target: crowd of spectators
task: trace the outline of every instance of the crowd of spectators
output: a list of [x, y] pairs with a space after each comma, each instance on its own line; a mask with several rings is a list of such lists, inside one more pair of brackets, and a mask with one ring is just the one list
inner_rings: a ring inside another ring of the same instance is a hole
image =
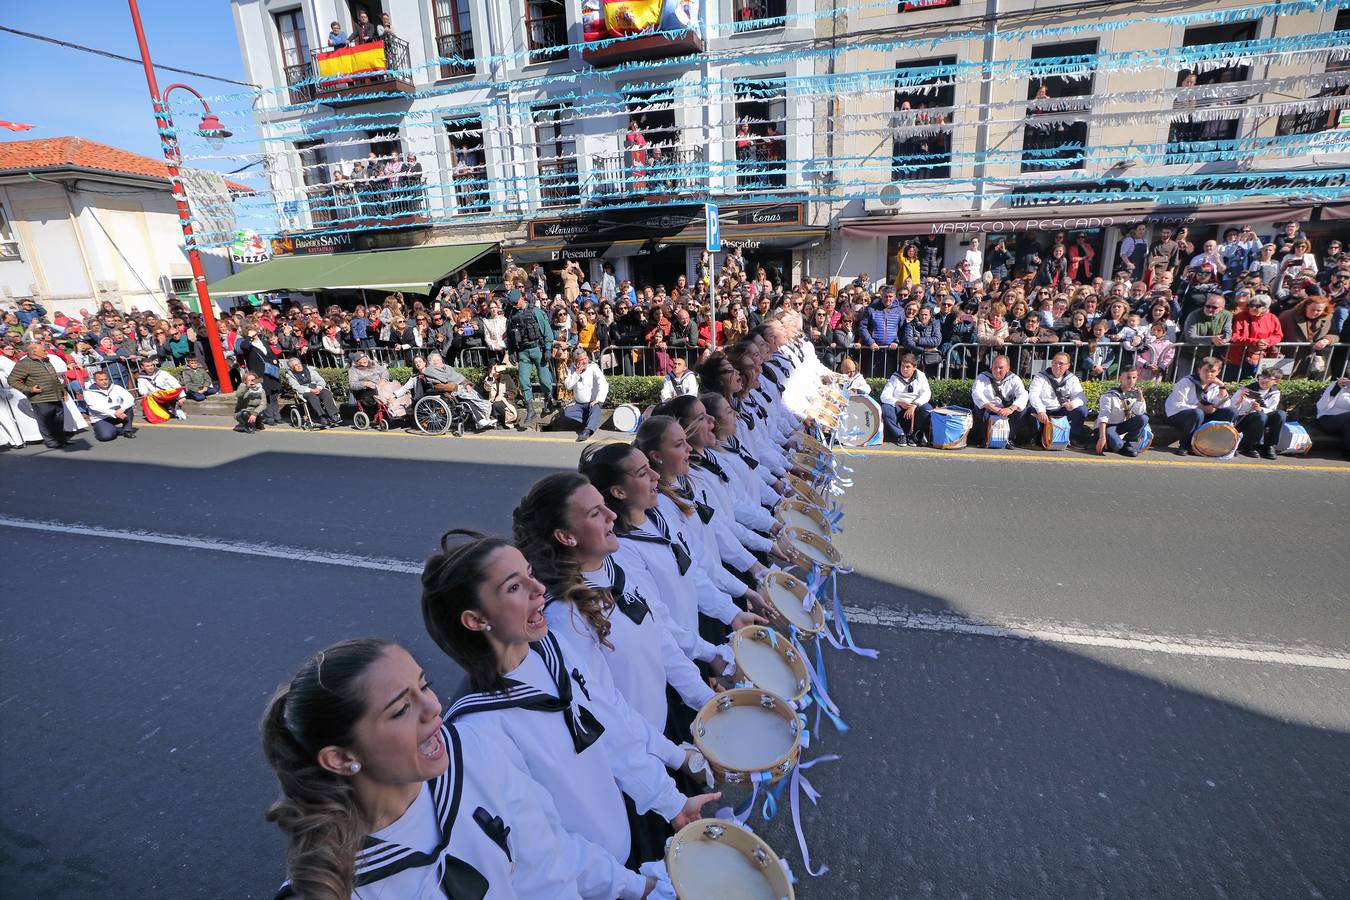
[[[575, 261], [556, 268], [518, 266], [508, 254], [500, 278], [460, 272], [427, 298], [390, 294], [376, 304], [263, 303], [222, 313], [217, 322], [225, 355], [235, 373], [254, 372], [266, 397], [260, 421], [275, 422], [283, 383], [307, 400], [320, 425], [338, 420], [323, 394], [328, 385], [291, 384], [290, 359], [300, 362], [300, 373], [352, 366], [358, 353], [381, 367], [424, 367], [434, 353], [446, 368], [520, 366], [501, 407], [524, 400], [520, 426], [531, 424], [537, 381], [546, 409], [568, 407], [579, 352], [603, 375], [688, 375], [712, 348], [735, 344], [780, 306], [801, 311], [805, 336], [828, 367], [850, 366], [869, 378], [888, 378], [907, 354], [927, 377], [975, 377], [1001, 355], [1022, 379], [1048, 369], [1056, 354], [1067, 353], [1071, 372], [1084, 380], [1111, 379], [1133, 370], [1140, 380], [1176, 380], [1218, 357], [1224, 380], [1249, 379], [1264, 360], [1281, 359], [1286, 377], [1330, 378], [1344, 375], [1350, 330], [1350, 257], [1339, 240], [1328, 240], [1317, 253], [1296, 222], [1262, 238], [1251, 228], [1228, 228], [1220, 239], [1194, 243], [1186, 229], [1136, 227], [1124, 236], [1114, 260], [1101, 260], [1085, 234], [1058, 232], [982, 242], [973, 236], [958, 261], [944, 259], [942, 236], [922, 237], [899, 247], [894, 278], [874, 279], [866, 273], [828, 285], [818, 277], [786, 285], [737, 249], [714, 261], [708, 254], [669, 284], [636, 284], [616, 278], [611, 264], [593, 281]], [[77, 400], [96, 370], [106, 371], [110, 384], [135, 394], [142, 361], [177, 367], [185, 398], [202, 400], [217, 389], [200, 316], [171, 299], [167, 316], [103, 303], [97, 310], [49, 317], [41, 304], [27, 298], [4, 314], [4, 340], [13, 359], [37, 339], [66, 364], [65, 378]], [[493, 383], [473, 385], [480, 398], [506, 390], [497, 371]], [[502, 415], [484, 415], [499, 425], [510, 425]]]

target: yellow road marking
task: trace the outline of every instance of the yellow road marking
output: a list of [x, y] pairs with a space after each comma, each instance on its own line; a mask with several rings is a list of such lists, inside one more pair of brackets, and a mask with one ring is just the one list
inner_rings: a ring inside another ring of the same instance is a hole
[[[888, 456], [899, 459], [921, 457], [968, 461], [1002, 461], [1024, 463], [1068, 463], [1110, 465], [1140, 465], [1203, 468], [1238, 468], [1247, 467], [1265, 471], [1329, 472], [1350, 474], [1350, 463], [1342, 464], [1251, 462], [1232, 460], [1127, 458], [1114, 454], [1100, 457], [1076, 453], [1025, 451], [990, 451], [968, 448], [957, 451], [914, 448], [867, 447], [849, 449], [843, 452], [844, 458], [851, 455]], [[512, 441], [560, 443], [577, 443], [573, 436], [523, 433], [509, 434], [486, 433], [477, 435], [467, 434], [461, 439], [480, 441]], [[345, 436], [425, 439], [431, 436], [406, 432], [402, 429], [386, 431], [342, 429], [339, 433]], [[196, 425], [174, 422], [155, 425], [150, 428], [167, 428], [213, 430], [233, 428], [227, 425]], [[271, 426], [267, 433], [320, 436], [329, 433], [324, 430], [305, 431], [287, 427]], [[626, 441], [626, 437], [603, 435], [594, 439], [603, 442]]]

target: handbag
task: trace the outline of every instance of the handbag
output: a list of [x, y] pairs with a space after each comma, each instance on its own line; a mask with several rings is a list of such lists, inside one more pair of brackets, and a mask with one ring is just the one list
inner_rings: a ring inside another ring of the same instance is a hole
[[275, 379], [279, 378], [279, 370], [278, 366], [272, 363], [265, 363], [264, 368], [264, 376]]

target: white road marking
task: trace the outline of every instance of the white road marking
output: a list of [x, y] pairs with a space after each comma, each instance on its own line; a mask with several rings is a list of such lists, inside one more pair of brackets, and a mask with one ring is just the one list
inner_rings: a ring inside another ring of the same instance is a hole
[[1120, 629], [1105, 629], [1067, 623], [1008, 620], [980, 621], [949, 613], [911, 612], [881, 608], [861, 609], [845, 607], [850, 623], [901, 629], [1126, 650], [1181, 656], [1191, 656], [1350, 671], [1350, 653], [1217, 638], [1152, 634]]
[[[954, 614], [845, 607], [850, 623], [894, 629], [957, 634], [966, 636], [1029, 641], [1184, 656], [1350, 671], [1350, 652], [1206, 637], [1149, 634], [1123, 629], [1107, 629], [1067, 623], [1013, 620], [981, 621]], [[141, 530], [119, 529], [0, 515], [0, 527], [118, 540], [419, 576], [424, 566], [419, 561], [338, 553], [282, 545], [184, 536]]]

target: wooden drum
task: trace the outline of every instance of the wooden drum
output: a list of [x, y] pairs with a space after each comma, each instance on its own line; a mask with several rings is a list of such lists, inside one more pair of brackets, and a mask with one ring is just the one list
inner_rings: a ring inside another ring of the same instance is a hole
[[816, 635], [824, 629], [824, 612], [819, 603], [813, 601], [808, 610], [806, 602], [810, 592], [806, 583], [788, 572], [772, 571], [765, 575], [760, 584], [762, 595], [774, 610], [773, 621], [785, 630], [790, 626], [808, 635]]
[[811, 531], [832, 542], [833, 529], [823, 513], [817, 508], [802, 501], [794, 500], [786, 500], [779, 503], [775, 510], [775, 518], [787, 528], [794, 528], [804, 531]]
[[746, 680], [756, 688], [796, 702], [805, 695], [809, 687], [809, 674], [806, 663], [788, 639], [772, 629], [761, 625], [752, 625], [740, 629], [731, 636], [729, 644], [735, 656], [738, 680]]
[[679, 900], [795, 900], [793, 887], [777, 855], [763, 840], [747, 829], [732, 822], [718, 819], [700, 819], [688, 824], [671, 838], [666, 848], [665, 861], [671, 883]]
[[694, 743], [705, 758], [718, 783], [733, 785], [749, 784], [754, 781], [774, 783], [790, 773], [800, 759], [801, 723], [793, 706], [781, 697], [757, 688], [737, 688], [718, 694], [706, 702], [693, 721], [692, 732]]
[[837, 549], [824, 537], [812, 530], [806, 530], [794, 527], [785, 527], [779, 536], [779, 542], [787, 553], [788, 560], [794, 565], [808, 572], [814, 566], [826, 571], [839, 567], [842, 563], [842, 559]]

